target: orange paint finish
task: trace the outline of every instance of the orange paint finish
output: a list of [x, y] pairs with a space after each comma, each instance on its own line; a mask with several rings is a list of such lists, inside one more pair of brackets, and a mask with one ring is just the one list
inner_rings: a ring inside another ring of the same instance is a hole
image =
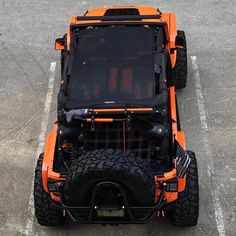
[[184, 148], [182, 149], [186, 149], [185, 144], [185, 135], [184, 131], [178, 131], [177, 133], [177, 137], [179, 144]]
[[[185, 133], [182, 131], [178, 131], [176, 137], [176, 139], [183, 148], [186, 149], [185, 144]], [[178, 192], [184, 191], [186, 184], [186, 174], [183, 178], [179, 178], [178, 181]]]
[[[57, 125], [55, 124], [53, 129], [48, 135], [45, 149], [44, 154], [44, 158], [42, 176], [44, 189], [48, 192], [47, 181], [48, 177], [56, 180], [65, 180], [60, 177], [59, 173], [54, 172], [53, 169], [54, 152], [56, 147], [57, 131]], [[161, 22], [166, 24], [165, 31], [167, 41], [166, 48], [170, 53], [170, 51], [174, 52], [170, 54], [172, 67], [174, 67], [176, 62], [176, 50], [170, 50], [176, 48], [175, 39], [177, 34], [176, 21], [176, 15], [173, 13], [162, 13], [160, 19], [144, 19], [140, 21], [148, 23], [144, 26], [147, 27], [149, 22]], [[170, 86], [169, 91], [170, 107], [171, 109], [169, 115], [172, 121], [173, 143], [175, 138], [185, 150], [185, 135], [183, 131], [177, 131], [177, 118], [176, 105], [175, 88]], [[118, 6], [114, 7], [106, 7], [93, 9], [88, 12], [85, 16], [104, 16], [106, 9], [127, 8], [137, 8], [141, 16], [142, 15], [152, 15], [159, 14], [156, 8], [152, 7], [138, 6], [139, 7], [133, 6]], [[131, 112], [149, 112], [153, 111], [153, 108], [130, 108], [126, 109], [122, 108], [115, 108], [109, 109], [89, 109], [96, 113], [116, 113], [128, 111]], [[67, 50], [70, 50], [71, 35], [70, 26], [74, 24], [89, 24], [102, 22], [99, 20], [79, 21], [75, 18], [78, 16], [72, 16], [70, 20], [70, 24], [67, 31]], [[186, 175], [183, 179], [178, 178], [178, 192], [166, 192], [165, 195], [168, 203], [176, 200], [179, 192], [183, 191], [185, 189], [186, 179]], [[156, 187], [156, 200], [160, 193], [158, 181], [166, 181], [176, 177], [176, 168], [171, 171], [163, 174], [165, 177], [159, 178], [155, 175]], [[94, 121], [97, 122], [113, 122], [113, 118], [95, 118]], [[60, 202], [60, 200], [58, 195], [54, 193], [50, 193], [53, 200]], [[127, 78], [132, 77], [128, 74], [131, 72], [125, 71], [123, 77]], [[89, 117], [86, 122], [90, 122], [93, 120]], [[126, 79], [125, 84], [129, 84], [129, 79]], [[115, 78], [116, 71], [113, 71]], [[126, 22], [131, 22], [129, 21], [123, 21]]]
[[[167, 203], [168, 203], [172, 202], [176, 200], [178, 196], [178, 192], [165, 192], [165, 197], [167, 201]], [[156, 190], [155, 203], [156, 203], [159, 197], [161, 192], [160, 189], [160, 184], [158, 183], [156, 183]]]
[[52, 131], [48, 134], [46, 142], [46, 146], [45, 146], [43, 163], [42, 170], [42, 174], [43, 186], [45, 191], [48, 192], [47, 179], [49, 178], [60, 181], [60, 180], [64, 180], [64, 178], [61, 178], [59, 173], [54, 172], [53, 169], [54, 154], [56, 146], [57, 132], [57, 124], [55, 124]]
[[176, 101], [175, 97], [176, 95], [174, 86], [173, 86], [169, 88], [170, 104], [170, 109], [171, 107], [170, 113], [171, 119], [176, 122], [177, 121], [176, 110]]
[[[167, 200], [167, 203], [172, 202], [176, 200], [178, 196], [178, 193], [184, 190], [185, 188], [186, 180], [186, 176], [183, 178], [179, 178], [178, 181], [178, 192], [167, 192], [166, 191], [165, 196]], [[170, 180], [174, 178], [176, 178], [176, 169], [173, 169], [172, 171], [165, 173], [164, 172], [164, 177], [159, 177], [155, 176], [156, 188], [156, 198], [155, 200], [156, 202], [160, 194], [160, 187], [158, 182], [162, 181], [164, 182]]]
[[70, 48], [70, 43], [71, 39], [70, 41], [71, 38], [71, 34], [70, 27], [69, 25], [67, 32], [67, 49], [69, 52]]
[[[182, 131], [178, 131], [177, 128], [177, 121], [176, 102], [176, 96], [175, 89], [174, 87], [170, 87], [169, 90], [170, 107], [171, 109], [169, 114], [172, 121], [172, 125], [173, 141], [173, 143], [175, 138], [184, 149], [185, 149], [185, 133]], [[158, 181], [166, 181], [171, 179], [176, 178], [176, 169], [173, 169], [172, 171], [165, 173], [164, 172], [164, 177], [158, 178], [159, 177], [155, 177], [156, 184], [158, 187]], [[186, 181], [186, 176], [183, 177], [185, 178], [178, 178], [178, 192], [180, 192], [184, 190], [185, 189]], [[178, 193], [176, 192], [171, 193], [167, 192], [165, 195], [167, 202], [171, 202], [176, 200], [178, 196]], [[157, 189], [156, 198], [158, 198], [160, 191], [161, 190]]]
[[181, 192], [185, 190], [186, 184], [186, 174], [183, 178], [179, 178], [178, 181], [178, 192]]
[[178, 192], [167, 192], [166, 191], [165, 196], [167, 200], [167, 203], [173, 202], [173, 201], [177, 200], [178, 194]]
[[[140, 15], [152, 15], [159, 14], [155, 8], [149, 7], [121, 7], [124, 8], [137, 8], [139, 11]], [[87, 16], [104, 16], [106, 10], [116, 8], [122, 8], [120, 7], [110, 7], [106, 8], [98, 8], [90, 10], [86, 15]], [[70, 24], [86, 24], [99, 23], [102, 21], [100, 20], [76, 20], [76, 17], [78, 16], [71, 16]], [[161, 19], [143, 19], [140, 21], [145, 22], [161, 22]], [[123, 21], [126, 22], [130, 22], [130, 20], [126, 20], [128, 21]], [[112, 22], [116, 22], [114, 21], [109, 21]]]
[[52, 199], [53, 200], [57, 202], [61, 202], [60, 199], [60, 198], [57, 194], [53, 193], [50, 193], [50, 195]]
[[[170, 51], [172, 49], [176, 48], [175, 44], [175, 40], [177, 33], [176, 19], [176, 15], [173, 13], [162, 13], [160, 19], [144, 19], [140, 21], [145, 22], [159, 22], [166, 23], [165, 31], [166, 35], [167, 42], [166, 49]], [[104, 16], [106, 10], [110, 9], [125, 8], [125, 9], [134, 8], [138, 9], [140, 15], [151, 15], [160, 14], [155, 7], [137, 6], [117, 6], [113, 7], [109, 7], [97, 8], [91, 10], [87, 12], [86, 16]], [[98, 20], [87, 20], [79, 21], [75, 18], [78, 16], [71, 16], [70, 23], [67, 32], [67, 50], [70, 50], [70, 45], [71, 37], [70, 26], [74, 24], [85, 24], [98, 23], [102, 21]], [[176, 50], [175, 50], [170, 54], [172, 67], [174, 67], [176, 62]], [[129, 21], [123, 21], [126, 22], [131, 22]]]
[[176, 177], [176, 169], [173, 169], [172, 171], [164, 173], [164, 176], [163, 177], [159, 177], [155, 176], [155, 181], [166, 181], [172, 179]]
[[57, 50], [63, 50], [64, 48], [65, 47], [57, 42], [55, 42], [54, 49]]
[[[165, 28], [167, 41], [167, 49], [170, 50], [171, 48], [175, 48], [175, 38], [177, 34], [176, 27], [176, 17], [174, 13], [162, 13], [160, 19], [143, 19], [140, 21], [145, 22], [160, 22], [168, 24]], [[117, 6], [113, 7], [107, 7], [91, 9], [91, 10], [87, 12], [86, 16], [104, 16], [106, 10], [110, 9], [125, 8], [125, 9], [134, 8], [138, 9], [140, 15], [151, 15], [160, 14], [155, 7], [137, 6]], [[70, 47], [70, 41], [71, 35], [70, 30], [70, 26], [74, 24], [85, 24], [98, 23], [102, 21], [98, 20], [88, 20], [90, 21], [82, 20], [79, 21], [75, 18], [78, 16], [71, 16], [69, 27], [67, 33], [67, 48], [69, 51]], [[176, 57], [176, 52], [174, 52], [171, 56], [172, 67], [173, 66], [175, 65]], [[123, 22], [131, 22], [127, 20]]]
[[110, 7], [107, 7], [91, 9], [86, 15], [87, 16], [103, 16], [105, 13], [107, 9], [114, 9], [125, 8], [123, 9], [135, 8], [139, 10], [140, 15], [153, 15], [158, 13], [155, 7], [139, 6], [114, 6]]
[[[166, 49], [170, 50], [176, 48], [175, 44], [175, 40], [177, 33], [176, 16], [174, 13], [163, 13], [162, 16], [162, 22], [166, 22], [168, 31], [167, 33], [166, 31], [166, 35], [168, 35], [168, 40], [169, 42], [167, 44]], [[171, 54], [170, 55], [171, 60], [172, 68], [175, 66], [176, 60], [176, 50], [173, 50], [175, 51]]]
[[[175, 47], [175, 41], [177, 34], [177, 30], [176, 26], [177, 28], [176, 21], [176, 15], [174, 13], [170, 13], [169, 16], [170, 20], [169, 21], [169, 27], [170, 31], [169, 29], [170, 41], [170, 49], [176, 48]], [[170, 54], [171, 61], [172, 67], [174, 67], [176, 62], [176, 49], [173, 54]]]
[[[99, 122], [104, 123], [109, 122], [113, 122], [113, 118], [96, 118], [95, 117], [94, 122], [98, 122], [99, 124]], [[91, 118], [87, 118], [86, 120], [87, 122], [91, 122], [93, 120]]]
[[173, 86], [169, 88], [169, 94], [170, 106], [168, 107], [172, 108], [170, 110], [170, 117], [172, 121], [172, 132], [173, 136], [172, 139], [174, 144], [174, 140], [177, 136], [177, 120], [176, 103], [176, 95], [174, 86]]

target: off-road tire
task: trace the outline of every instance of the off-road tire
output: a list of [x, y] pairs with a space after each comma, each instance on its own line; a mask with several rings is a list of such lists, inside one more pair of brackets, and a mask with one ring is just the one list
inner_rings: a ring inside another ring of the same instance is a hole
[[186, 87], [187, 79], [187, 48], [185, 35], [184, 31], [177, 30], [177, 35], [183, 39], [184, 43], [184, 44], [183, 48], [178, 48], [177, 46], [176, 59], [176, 63], [173, 69], [174, 84], [176, 89], [181, 89]]
[[34, 199], [35, 215], [37, 220], [40, 225], [45, 226], [60, 226], [64, 224], [65, 218], [63, 215], [63, 211], [58, 207], [57, 203], [52, 200], [49, 193], [45, 192], [45, 191], [43, 187], [42, 176], [42, 171], [43, 155], [42, 153], [39, 157], [35, 170], [34, 189]]
[[186, 151], [191, 159], [191, 162], [189, 166], [188, 170], [186, 174], [186, 187], [184, 191], [179, 193], [178, 195], [178, 199], [176, 201], [176, 205], [174, 209], [170, 212], [167, 214], [174, 225], [179, 226], [187, 227], [194, 226], [197, 224], [199, 209], [199, 195], [198, 176], [197, 163], [196, 158], [194, 152], [190, 151]]
[[146, 161], [142, 160], [135, 156], [132, 152], [128, 151], [125, 152], [121, 150], [105, 149], [89, 151], [79, 157], [74, 161], [70, 167], [70, 173], [66, 179], [65, 190], [65, 198], [70, 201], [71, 204], [90, 204], [90, 199], [93, 188], [96, 184], [102, 181], [113, 181], [123, 186], [126, 192], [129, 203], [133, 205], [137, 205], [149, 206], [154, 204], [155, 192], [155, 184], [153, 174]]

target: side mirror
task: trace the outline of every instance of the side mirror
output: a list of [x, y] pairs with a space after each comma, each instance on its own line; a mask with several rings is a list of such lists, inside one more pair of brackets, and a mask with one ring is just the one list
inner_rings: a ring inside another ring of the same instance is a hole
[[177, 35], [175, 41], [175, 45], [177, 46], [184, 47], [185, 45], [185, 43], [184, 38], [181, 37]]
[[62, 38], [57, 38], [55, 41], [55, 45], [54, 46], [55, 50], [64, 50], [65, 48], [64, 43], [64, 39]]

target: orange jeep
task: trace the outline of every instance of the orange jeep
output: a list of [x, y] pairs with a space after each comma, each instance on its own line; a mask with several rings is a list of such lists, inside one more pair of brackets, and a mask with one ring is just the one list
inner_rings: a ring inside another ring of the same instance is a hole
[[44, 153], [40, 155], [35, 171], [34, 198], [36, 219], [41, 226], [58, 226], [63, 224], [67, 216], [79, 223], [120, 224], [149, 222], [153, 217], [168, 216], [174, 224], [180, 226], [193, 226], [197, 224], [199, 203], [197, 162], [194, 153], [185, 149], [185, 133], [181, 130], [175, 90], [185, 87], [187, 79], [187, 51], [184, 31], [176, 30], [176, 17], [174, 13], [163, 13], [158, 9], [150, 7], [114, 7], [93, 9], [86, 12], [84, 16], [72, 16], [67, 32], [63, 38], [56, 39], [55, 50], [61, 50], [61, 82], [58, 98], [58, 110], [54, 126], [47, 138]]

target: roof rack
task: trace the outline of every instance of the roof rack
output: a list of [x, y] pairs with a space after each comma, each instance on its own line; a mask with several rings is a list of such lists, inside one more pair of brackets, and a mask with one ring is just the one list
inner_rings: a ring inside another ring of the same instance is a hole
[[77, 16], [76, 19], [78, 21], [86, 21], [93, 20], [110, 21], [118, 21], [135, 20], [152, 19], [159, 19], [162, 17], [159, 15], [117, 15], [115, 16]]

